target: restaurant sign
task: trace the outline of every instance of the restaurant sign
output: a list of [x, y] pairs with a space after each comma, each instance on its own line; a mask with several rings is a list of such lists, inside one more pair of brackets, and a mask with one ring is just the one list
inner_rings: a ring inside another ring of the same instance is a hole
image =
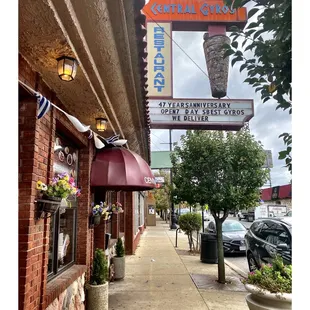
[[236, 131], [241, 129], [245, 122], [249, 121], [254, 115], [254, 104], [252, 99], [150, 99], [149, 102], [150, 110], [151, 128], [156, 129], [166, 128], [169, 129], [198, 129], [221, 130], [231, 130]]
[[171, 23], [156, 23], [149, 22], [147, 25], [148, 58], [148, 97], [172, 97], [172, 72], [171, 68], [172, 62], [172, 43], [169, 37], [172, 37]]
[[241, 24], [245, 25], [247, 18], [246, 8], [233, 9], [232, 7], [225, 5], [223, 0], [168, 0], [151, 0], [143, 7], [143, 13], [145, 14], [148, 21], [160, 21], [177, 22], [178, 25], [173, 24], [173, 26], [177, 26], [178, 30], [184, 31], [189, 30], [189, 23], [194, 22], [199, 28], [195, 31], [205, 31], [206, 24], [216, 23], [233, 24]]

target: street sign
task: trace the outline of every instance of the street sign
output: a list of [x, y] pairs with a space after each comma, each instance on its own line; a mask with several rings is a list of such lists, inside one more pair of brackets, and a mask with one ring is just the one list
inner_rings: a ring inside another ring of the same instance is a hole
[[266, 156], [265, 162], [263, 166], [263, 168], [273, 168], [273, 165], [272, 154], [271, 150], [265, 150]]
[[158, 183], [164, 183], [165, 182], [164, 177], [155, 177], [155, 182]]
[[241, 129], [245, 122], [249, 121], [254, 115], [254, 104], [252, 99], [169, 99], [165, 99], [150, 99], [149, 101], [151, 124], [151, 128], [159, 129], [163, 128], [172, 129], [192, 129], [227, 130], [231, 130], [236, 131]]

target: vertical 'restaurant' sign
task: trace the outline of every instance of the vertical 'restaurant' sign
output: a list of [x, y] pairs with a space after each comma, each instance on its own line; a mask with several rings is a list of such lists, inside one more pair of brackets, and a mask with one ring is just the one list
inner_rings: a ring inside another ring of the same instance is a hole
[[172, 44], [171, 40], [168, 36], [172, 37], [172, 30], [171, 23], [158, 23], [148, 22], [147, 25], [148, 61], [148, 96], [151, 97], [172, 98], [172, 68]]

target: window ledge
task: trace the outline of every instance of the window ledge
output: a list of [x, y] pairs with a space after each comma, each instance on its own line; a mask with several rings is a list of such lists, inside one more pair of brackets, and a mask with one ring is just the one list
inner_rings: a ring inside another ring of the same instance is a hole
[[45, 303], [45, 307], [46, 307], [51, 303], [76, 280], [84, 273], [88, 270], [86, 265], [74, 265], [49, 282], [47, 284], [46, 288]]

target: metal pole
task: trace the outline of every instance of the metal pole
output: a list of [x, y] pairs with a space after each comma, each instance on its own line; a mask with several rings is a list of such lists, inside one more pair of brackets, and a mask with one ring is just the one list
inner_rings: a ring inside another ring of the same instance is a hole
[[[176, 217], [174, 211], [174, 204], [172, 195], [170, 195], [171, 201], [171, 225], [170, 229], [177, 229], [176, 222]], [[169, 138], [170, 152], [172, 152], [172, 131], [173, 130], [169, 129]], [[173, 184], [173, 179], [172, 170], [170, 167], [170, 175], [171, 189]]]
[[202, 232], [204, 232], [204, 211], [203, 207], [201, 207], [202, 209], [201, 208], [202, 218]]
[[269, 169], [269, 176], [270, 188], [272, 187], [271, 178], [270, 167]]

